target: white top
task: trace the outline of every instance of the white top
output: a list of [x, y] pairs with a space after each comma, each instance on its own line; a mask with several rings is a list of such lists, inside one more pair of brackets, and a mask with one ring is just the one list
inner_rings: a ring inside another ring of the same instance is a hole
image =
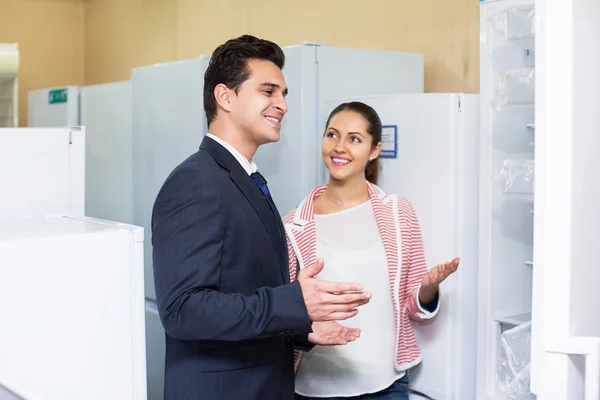
[[224, 147], [237, 159], [241, 166], [242, 166], [249, 176], [258, 170], [256, 164], [253, 160], [249, 161], [238, 151], [231, 145], [222, 139], [210, 133], [207, 133], [207, 137], [211, 138]]
[[388, 266], [384, 247], [370, 201], [359, 206], [336, 213], [324, 215], [315, 215], [317, 238], [317, 256], [324, 259], [324, 268], [317, 278], [325, 280], [355, 282], [361, 283], [366, 291], [370, 291], [373, 295], [369, 303], [359, 308], [359, 313], [353, 318], [338, 322], [342, 325], [361, 329], [361, 337], [355, 341], [343, 346], [316, 346], [303, 357], [296, 378], [296, 393], [309, 397], [346, 397], [381, 391], [403, 376], [405, 372], [397, 372], [394, 368], [394, 360], [396, 336]]

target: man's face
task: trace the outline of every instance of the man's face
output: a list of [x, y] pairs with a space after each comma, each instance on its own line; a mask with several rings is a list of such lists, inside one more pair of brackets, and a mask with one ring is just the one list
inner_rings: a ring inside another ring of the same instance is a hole
[[261, 60], [249, 60], [247, 65], [251, 75], [239, 88], [237, 95], [230, 96], [231, 102], [231, 117], [233, 122], [247, 135], [247, 139], [259, 146], [267, 143], [279, 141], [280, 135], [281, 121], [288, 110], [286, 101], [287, 89], [282, 71], [272, 62]]

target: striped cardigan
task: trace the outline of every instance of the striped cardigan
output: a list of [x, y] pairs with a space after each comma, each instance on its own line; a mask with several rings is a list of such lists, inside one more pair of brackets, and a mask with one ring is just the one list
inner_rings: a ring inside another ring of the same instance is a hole
[[[396, 340], [393, 364], [396, 370], [404, 371], [418, 364], [421, 360], [420, 350], [409, 319], [418, 321], [431, 318], [438, 312], [440, 301], [433, 312], [429, 312], [421, 307], [418, 300], [420, 283], [426, 271], [425, 259], [420, 229], [416, 215], [412, 205], [408, 200], [383, 191], [377, 186], [367, 182], [371, 202], [384, 246], [388, 263], [392, 297], [395, 313]], [[325, 191], [327, 184], [314, 189], [298, 208], [290, 212], [283, 220], [287, 236], [291, 282], [296, 278], [297, 270], [316, 263], [316, 227], [314, 219], [314, 200]], [[299, 366], [303, 352], [296, 350], [295, 369]]]

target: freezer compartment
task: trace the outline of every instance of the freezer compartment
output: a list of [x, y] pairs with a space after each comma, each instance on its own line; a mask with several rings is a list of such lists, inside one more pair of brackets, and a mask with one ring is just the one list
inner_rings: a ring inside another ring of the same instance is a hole
[[534, 166], [535, 150], [535, 87], [536, 83], [534, 5], [532, 1], [523, 0], [484, 1], [481, 6], [481, 60], [480, 64], [482, 161], [481, 170], [480, 255], [478, 317], [478, 355], [477, 398], [492, 400], [509, 398], [510, 385], [521, 382], [516, 377], [524, 368], [513, 369], [510, 380], [505, 373], [502, 379], [498, 379], [498, 369], [508, 361], [503, 342], [511, 330], [531, 320], [533, 271], [533, 211], [535, 172]]

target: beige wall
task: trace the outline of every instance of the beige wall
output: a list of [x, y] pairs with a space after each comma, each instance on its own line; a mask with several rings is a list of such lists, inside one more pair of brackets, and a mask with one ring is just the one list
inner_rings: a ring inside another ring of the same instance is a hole
[[19, 89], [19, 126], [27, 126], [27, 93], [32, 90], [55, 86], [74, 84], [79, 85], [84, 83], [84, 2], [80, 0], [0, 0], [0, 42], [5, 43], [18, 42], [20, 52]]
[[347, 47], [363, 47], [424, 52], [426, 59], [426, 92], [463, 91], [473, 93], [479, 92], [479, 3], [473, 0], [244, 0], [86, 0], [85, 17], [85, 82], [91, 84], [128, 79], [132, 67], [180, 59], [190, 58], [209, 53], [220, 43], [231, 37], [248, 33], [274, 40], [280, 45], [299, 44], [303, 39]]
[[209, 0], [0, 0], [0, 42], [19, 42], [21, 54], [20, 83], [20, 126], [27, 126], [27, 91], [54, 86], [92, 84], [128, 79], [132, 67], [193, 57], [211, 52], [215, 46], [229, 38], [246, 33], [268, 38], [282, 45], [297, 44], [306, 39], [338, 46], [416, 51], [425, 53], [426, 70], [425, 87], [427, 92], [463, 91], [476, 94], [479, 90], [479, 3], [471, 0]]

